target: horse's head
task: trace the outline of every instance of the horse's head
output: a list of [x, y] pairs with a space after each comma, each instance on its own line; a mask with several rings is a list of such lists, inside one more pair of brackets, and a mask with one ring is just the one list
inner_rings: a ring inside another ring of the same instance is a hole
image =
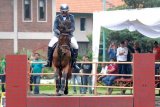
[[70, 50], [70, 42], [71, 40], [69, 35], [64, 33], [60, 34], [58, 42], [59, 47], [62, 51], [66, 50], [65, 51], [67, 50], [65, 49]]
[[67, 32], [67, 30], [71, 28], [71, 21], [67, 19], [65, 21], [61, 20], [59, 20], [59, 30], [62, 32]]
[[71, 38], [70, 40], [70, 35], [66, 33], [61, 33], [59, 36], [59, 40], [58, 41], [59, 45], [66, 45], [70, 46], [70, 42]]

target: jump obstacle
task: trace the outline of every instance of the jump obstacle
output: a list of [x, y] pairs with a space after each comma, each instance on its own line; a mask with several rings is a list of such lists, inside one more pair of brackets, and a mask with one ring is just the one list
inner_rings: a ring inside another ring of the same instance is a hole
[[7, 62], [6, 71], [6, 107], [155, 107], [155, 77], [154, 68], [155, 64], [154, 55], [152, 54], [134, 54], [133, 61], [133, 88], [134, 92], [133, 95], [127, 95], [123, 96], [117, 95], [111, 96], [113, 95], [103, 96], [59, 96], [61, 97], [53, 96], [28, 96], [27, 93], [27, 86], [28, 88], [27, 81], [27, 56], [25, 55], [7, 55], [6, 58], [6, 64]]

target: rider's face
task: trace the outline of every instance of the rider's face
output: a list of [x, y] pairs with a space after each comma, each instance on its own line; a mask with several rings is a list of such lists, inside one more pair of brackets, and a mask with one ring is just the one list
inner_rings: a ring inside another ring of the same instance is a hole
[[62, 16], [67, 16], [68, 12], [69, 11], [61, 11]]

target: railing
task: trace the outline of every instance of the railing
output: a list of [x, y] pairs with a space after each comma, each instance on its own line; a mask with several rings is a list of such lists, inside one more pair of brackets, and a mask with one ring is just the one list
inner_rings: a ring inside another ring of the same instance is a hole
[[[68, 86], [84, 87], [91, 87], [96, 89], [94, 90], [98, 90], [95, 88], [110, 88], [125, 89], [133, 89], [133, 87], [124, 87], [110, 86], [97, 86], [97, 81], [95, 81], [95, 85], [94, 86], [82, 85], [73, 85], [69, 84]], [[100, 75], [104, 75], [108, 76], [106, 75], [121, 76], [130, 76], [130, 77], [134, 75], [130, 74], [97, 74], [97, 71], [96, 74], [79, 73], [72, 73], [72, 75], [77, 75], [81, 76], [86, 75], [95, 76], [95, 78], [98, 78], [96, 77]], [[79, 63], [84, 63], [82, 64], [86, 63], [99, 64], [105, 63], [106, 64], [114, 63], [119, 64], [133, 64], [133, 62], [76, 62]], [[53, 75], [56, 73], [32, 73], [28, 72], [28, 76], [33, 75], [38, 75], [36, 74], [41, 75], [43, 74], [44, 75]], [[30, 84], [30, 80], [28, 84], [28, 85], [32, 85], [32, 86], [36, 85], [45, 86], [55, 86], [55, 84]], [[38, 62], [33, 62], [32, 61], [28, 62], [29, 64], [34, 63], [46, 63], [46, 61]], [[155, 64], [160, 64], [160, 62], [155, 62]], [[155, 77], [160, 77], [160, 75], [155, 75]], [[160, 88], [155, 88], [155, 90], [160, 90]], [[4, 84], [6, 83], [0, 83], [0, 85]], [[4, 74], [0, 74], [0, 76], [2, 75], [6, 75]], [[28, 66], [29, 68], [30, 70], [30, 66]], [[97, 93], [96, 91], [95, 93]]]
[[[97, 76], [104, 75], [108, 76], [107, 75], [122, 76], [134, 76], [130, 74], [99, 74], [96, 72], [91, 74], [85, 73], [72, 73], [72, 75], [80, 75], [78, 76], [88, 75], [94, 77], [95, 77], [95, 81], [94, 86], [92, 85], [93, 86], [83, 85], [72, 85], [70, 84], [67, 86], [71, 87], [69, 86], [84, 87], [90, 87], [94, 88], [94, 94], [97, 95], [97, 88], [110, 88], [125, 89], [133, 89], [133, 87], [124, 87], [118, 86], [120, 87], [114, 86], [97, 86]], [[97, 64], [101, 64], [103, 63], [108, 64], [112, 63], [119, 64], [131, 64], [134, 62], [78, 62], [76, 63], [81, 63], [85, 64], [86, 63], [90, 63], [95, 64], [95, 68], [97, 69]], [[29, 76], [34, 75], [54, 75], [54, 73], [30, 73], [30, 70], [28, 73]], [[36, 85], [43, 86], [54, 86], [57, 84], [30, 84], [30, 82], [28, 82], [28, 85], [32, 85], [32, 86]], [[44, 61], [40, 62], [38, 62], [38, 63], [47, 63]], [[32, 62], [32, 61], [28, 63], [37, 63], [37, 62]]]

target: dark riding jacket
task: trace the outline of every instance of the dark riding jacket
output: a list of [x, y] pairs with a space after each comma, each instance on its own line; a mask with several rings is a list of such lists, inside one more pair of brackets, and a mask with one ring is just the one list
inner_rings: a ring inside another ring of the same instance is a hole
[[68, 14], [66, 17], [66, 20], [63, 20], [63, 16], [60, 14], [58, 15], [57, 15], [55, 20], [54, 23], [54, 27], [53, 31], [54, 31], [56, 36], [59, 37], [60, 32], [61, 33], [65, 33], [60, 29], [61, 25], [63, 25], [63, 21], [65, 24], [65, 21], [68, 21], [70, 24], [70, 26], [68, 26], [67, 31], [66, 29], [64, 30], [68, 32], [64, 32], [67, 33], [72, 37], [73, 35], [74, 30], [75, 32], [75, 20], [73, 15], [72, 14]]

